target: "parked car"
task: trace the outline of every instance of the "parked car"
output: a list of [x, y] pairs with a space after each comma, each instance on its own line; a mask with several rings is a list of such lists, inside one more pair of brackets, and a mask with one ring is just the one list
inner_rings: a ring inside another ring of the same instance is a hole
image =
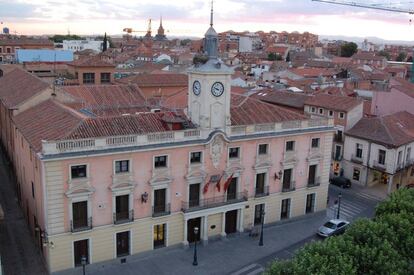
[[347, 221], [340, 219], [333, 219], [329, 221], [328, 221], [322, 226], [319, 228], [317, 234], [322, 237], [327, 237], [335, 235], [342, 234], [348, 226], [350, 223]]
[[336, 185], [343, 188], [350, 188], [351, 186], [352, 185], [350, 180], [344, 177], [340, 176], [336, 177], [335, 177], [331, 179], [330, 178], [330, 183], [334, 185]]

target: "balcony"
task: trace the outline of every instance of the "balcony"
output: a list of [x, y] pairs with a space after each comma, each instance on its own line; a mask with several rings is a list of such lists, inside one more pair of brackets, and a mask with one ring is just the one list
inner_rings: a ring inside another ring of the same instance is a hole
[[332, 153], [332, 159], [336, 161], [341, 161], [343, 157], [342, 154], [338, 154]]
[[221, 196], [210, 198], [199, 200], [197, 204], [193, 202], [182, 202], [182, 206], [181, 208], [184, 213], [192, 212], [210, 208], [218, 207], [230, 204], [232, 204], [240, 202], [247, 201], [247, 192], [241, 192], [233, 194]]
[[352, 162], [359, 164], [363, 164], [363, 161], [362, 157], [363, 156], [359, 157], [356, 155], [352, 154], [351, 159]]
[[378, 170], [386, 172], [384, 171], [386, 171], [386, 167], [385, 163], [383, 164], [384, 163], [380, 163], [376, 160], [374, 160], [373, 164], [373, 168]]
[[345, 142], [344, 141], [344, 138], [342, 134], [341, 135], [337, 134], [335, 134], [334, 137], [334, 142], [341, 143]]
[[307, 187], [310, 188], [320, 186], [320, 177], [317, 177], [313, 178], [308, 178]]
[[286, 183], [284, 183], [282, 187], [282, 191], [283, 193], [287, 192], [291, 192], [296, 190], [295, 185], [295, 181], [293, 181], [289, 183], [284, 184]]
[[255, 193], [255, 198], [259, 198], [261, 197], [268, 196], [269, 194], [269, 186], [265, 186], [262, 188], [256, 188]]
[[116, 213], [113, 213], [113, 218], [114, 224], [122, 224], [135, 221], [134, 220], [134, 210], [129, 210], [131, 211], [124, 211]]
[[152, 217], [157, 217], [169, 215], [171, 212], [170, 207], [170, 203], [168, 203], [168, 204], [156, 206], [153, 206], [152, 211]]
[[71, 232], [73, 233], [85, 231], [93, 229], [92, 228], [92, 217], [90, 217], [86, 220], [71, 220], [70, 223]]

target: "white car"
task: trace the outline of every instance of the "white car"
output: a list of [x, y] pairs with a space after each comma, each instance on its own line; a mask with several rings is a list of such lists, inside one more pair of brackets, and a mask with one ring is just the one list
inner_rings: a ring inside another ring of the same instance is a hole
[[329, 221], [328, 221], [322, 226], [319, 228], [317, 234], [322, 237], [328, 237], [333, 235], [337, 235], [343, 233], [350, 223], [350, 222], [340, 219], [333, 219]]

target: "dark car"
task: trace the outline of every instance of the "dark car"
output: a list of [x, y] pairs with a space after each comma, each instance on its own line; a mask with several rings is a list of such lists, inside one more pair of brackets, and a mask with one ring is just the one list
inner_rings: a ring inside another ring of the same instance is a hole
[[334, 185], [336, 185], [343, 188], [350, 188], [351, 186], [351, 181], [348, 179], [344, 177], [338, 176], [339, 177], [335, 177], [331, 179], [330, 178], [330, 183]]

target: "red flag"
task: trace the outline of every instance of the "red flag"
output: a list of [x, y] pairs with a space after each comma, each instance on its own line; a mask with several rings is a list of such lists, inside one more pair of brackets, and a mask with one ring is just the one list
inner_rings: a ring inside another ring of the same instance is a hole
[[216, 184], [216, 189], [217, 187], [218, 192], [220, 192], [220, 183], [223, 176], [223, 173], [218, 180]]
[[206, 183], [203, 188], [203, 194], [206, 194], [208, 192], [208, 188], [210, 181], [206, 182]]
[[234, 173], [232, 174], [231, 175], [226, 181], [224, 185], [224, 192], [226, 192], [233, 178]]

